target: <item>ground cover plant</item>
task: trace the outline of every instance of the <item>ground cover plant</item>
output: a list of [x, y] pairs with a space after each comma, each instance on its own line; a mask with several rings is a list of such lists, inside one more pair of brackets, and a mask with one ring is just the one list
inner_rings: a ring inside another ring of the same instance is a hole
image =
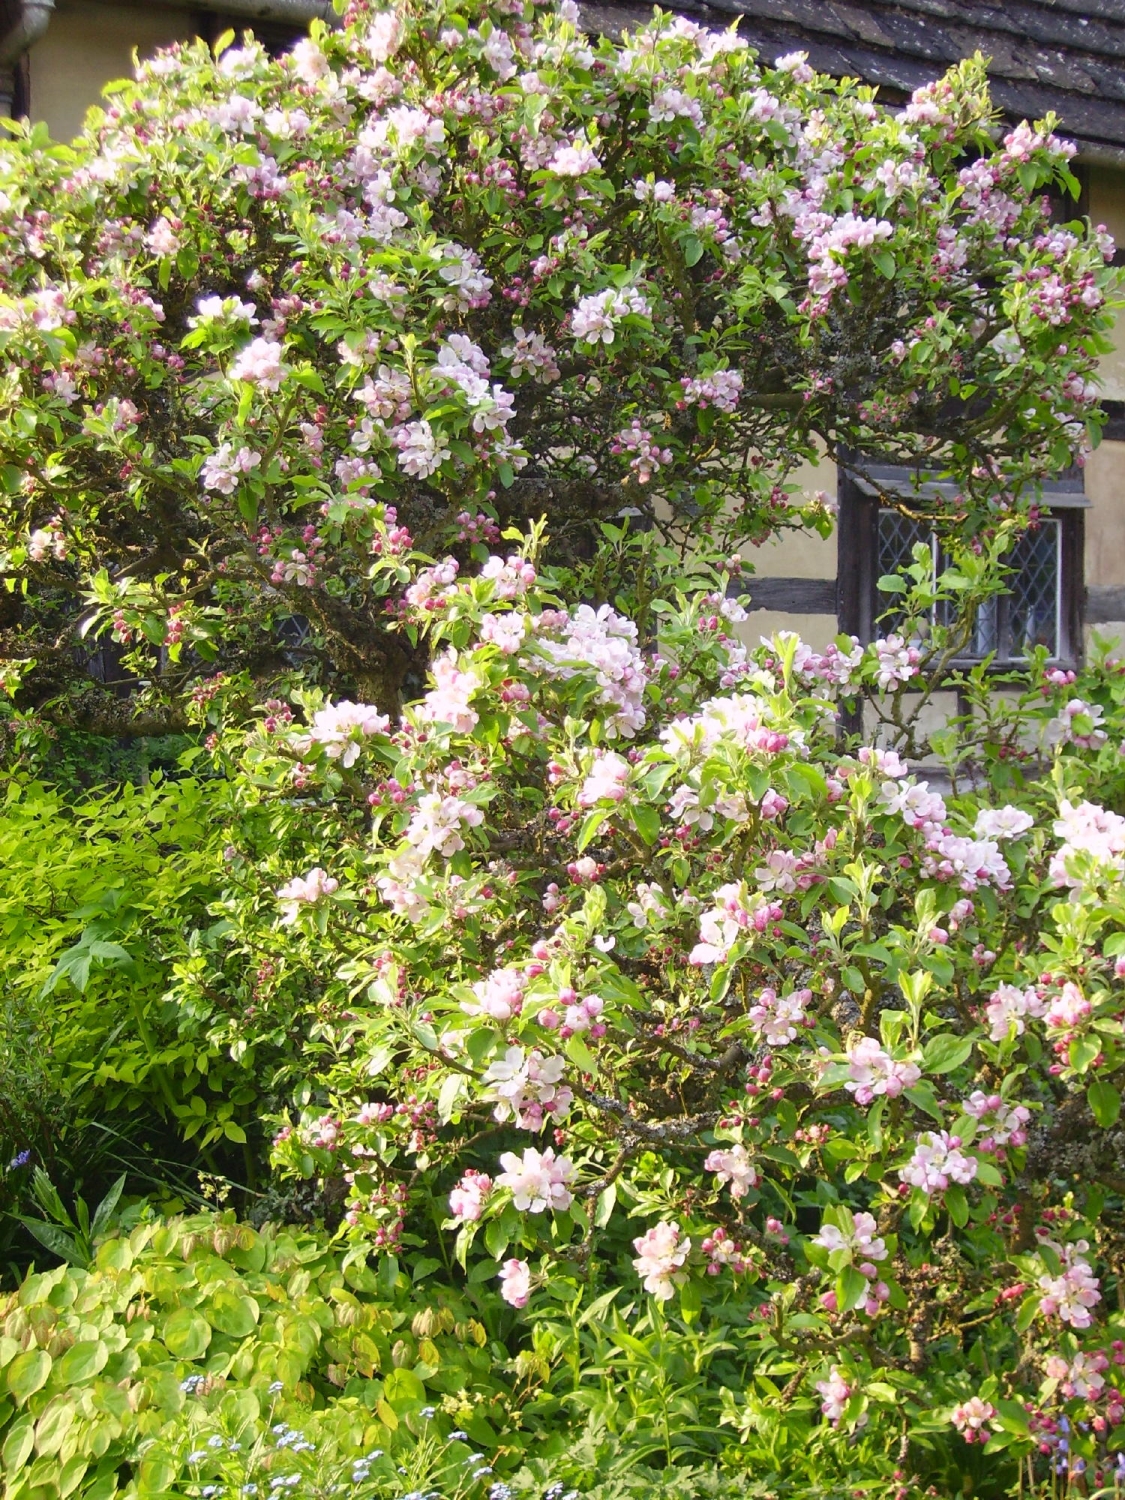
[[[958, 669], [975, 615], [1003, 587], [1005, 553], [1036, 516], [1036, 484], [1098, 437], [1093, 372], [1113, 298], [1109, 237], [1058, 209], [1073, 184], [1051, 122], [997, 132], [979, 59], [886, 112], [867, 91], [666, 17], [619, 43], [583, 36], [572, 9], [435, 5], [390, 12], [361, 6], [274, 62], [250, 39], [165, 53], [114, 92], [73, 150], [28, 129], [2, 149], [5, 749], [3, 1189], [10, 1288], [0, 1303], [0, 1446], [7, 1500], [130, 1496], [617, 1497], [1094, 1494], [1125, 1485], [1122, 1292], [1125, 676], [1104, 651], [1078, 676], [1037, 653], [1009, 672]], [[782, 525], [829, 525], [827, 501], [792, 492], [792, 467], [823, 448], [860, 468], [862, 452], [953, 477], [959, 497], [928, 514], [950, 563], [936, 579], [929, 549], [891, 580], [882, 635], [814, 652], [790, 634], [751, 645], [752, 545]], [[966, 711], [927, 737], [919, 714], [952, 673]]]

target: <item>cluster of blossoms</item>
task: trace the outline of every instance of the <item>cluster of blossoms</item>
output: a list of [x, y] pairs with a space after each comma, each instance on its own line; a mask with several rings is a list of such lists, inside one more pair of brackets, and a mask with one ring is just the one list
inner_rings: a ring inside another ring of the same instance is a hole
[[544, 1057], [536, 1049], [527, 1054], [522, 1047], [509, 1047], [503, 1058], [490, 1064], [484, 1076], [490, 1087], [489, 1096], [496, 1098], [495, 1118], [502, 1122], [512, 1117], [518, 1128], [539, 1131], [548, 1123], [560, 1123], [566, 1116], [573, 1100], [573, 1091], [562, 1082], [566, 1061], [561, 1057]]
[[922, 1132], [917, 1138], [914, 1151], [908, 1163], [900, 1169], [899, 1176], [902, 1182], [918, 1189], [927, 1195], [945, 1191], [952, 1183], [963, 1185], [972, 1182], [977, 1175], [978, 1165], [976, 1158], [961, 1149], [961, 1139], [943, 1130]]
[[521, 1157], [512, 1152], [506, 1152], [499, 1158], [504, 1170], [496, 1179], [496, 1186], [510, 1190], [514, 1205], [518, 1210], [534, 1213], [563, 1210], [569, 1206], [573, 1197], [569, 1186], [574, 1176], [574, 1166], [566, 1156], [556, 1157], [553, 1148], [548, 1147], [542, 1152], [528, 1146]]
[[682, 377], [683, 401], [685, 405], [695, 404], [705, 409], [710, 405], [723, 412], [730, 413], [736, 410], [743, 388], [743, 377], [737, 370], [716, 370], [704, 377]]
[[354, 765], [367, 737], [389, 733], [390, 719], [371, 706], [343, 700], [334, 704], [330, 703], [315, 712], [310, 722], [307, 733], [295, 733], [291, 740], [294, 750], [306, 758], [315, 748], [347, 770]]
[[632, 423], [617, 434], [609, 450], [615, 455], [628, 455], [630, 471], [638, 484], [647, 484], [661, 467], [672, 463], [674, 454], [670, 448], [661, 448], [653, 440], [653, 433], [643, 426], [637, 418]]
[[584, 604], [562, 619], [539, 617], [540, 625], [534, 644], [543, 674], [568, 681], [580, 673], [592, 672], [599, 691], [601, 705], [612, 710], [606, 721], [606, 733], [612, 737], [631, 738], [645, 727], [644, 696], [648, 681], [644, 658], [637, 645], [637, 626], [605, 604], [597, 608]]
[[1125, 869], [1125, 817], [1086, 801], [1075, 804], [1064, 798], [1060, 805], [1060, 815], [1052, 828], [1056, 836], [1064, 842], [1051, 859], [1050, 872], [1053, 882], [1059, 886], [1067, 885], [1078, 892], [1085, 883], [1085, 869], [1089, 868], [1097, 880], [1118, 878]]
[[1075, 1329], [1086, 1329], [1092, 1325], [1092, 1310], [1101, 1300], [1100, 1284], [1085, 1256], [1090, 1247], [1085, 1239], [1064, 1244], [1051, 1240], [1045, 1231], [1039, 1231], [1040, 1250], [1050, 1252], [1058, 1268], [1057, 1272], [1048, 1269], [1037, 1279], [1040, 1292], [1039, 1309], [1045, 1317], [1056, 1317]]
[[755, 936], [765, 934], [782, 917], [783, 909], [780, 903], [768, 900], [760, 892], [750, 892], [745, 882], [726, 884], [714, 893], [714, 908], [702, 914], [699, 925], [699, 940], [691, 950], [689, 962], [700, 965], [726, 962], [734, 945], [741, 941], [752, 941]]
[[917, 1083], [921, 1076], [921, 1070], [912, 1062], [894, 1060], [874, 1038], [863, 1037], [850, 1045], [847, 1051], [849, 1076], [844, 1088], [854, 1095], [858, 1104], [868, 1105], [878, 1096], [894, 1098]]
[[619, 334], [622, 320], [630, 316], [648, 318], [651, 314], [651, 305], [637, 289], [622, 291], [611, 288], [604, 291], [584, 296], [576, 304], [571, 320], [572, 333], [576, 340], [592, 344], [612, 345]]
[[687, 1275], [683, 1268], [691, 1249], [691, 1239], [681, 1235], [678, 1223], [672, 1221], [658, 1223], [632, 1242], [637, 1252], [633, 1265], [643, 1284], [645, 1290], [661, 1301], [668, 1301], [674, 1296], [676, 1286], [686, 1281]]

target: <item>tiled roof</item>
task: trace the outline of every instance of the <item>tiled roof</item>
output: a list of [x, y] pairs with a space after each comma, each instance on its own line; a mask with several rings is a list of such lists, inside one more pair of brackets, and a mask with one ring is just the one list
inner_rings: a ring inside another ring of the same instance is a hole
[[[663, 7], [719, 28], [739, 16], [739, 32], [768, 59], [795, 50], [805, 50], [816, 69], [838, 76], [860, 77], [892, 98], [911, 92], [957, 61], [979, 51], [989, 57], [993, 98], [1008, 116], [1035, 119], [1053, 110], [1062, 120], [1064, 132], [1081, 143], [1089, 157], [1125, 161], [1125, 0], [1015, 0], [1011, 3], [973, 4], [966, 0], [897, 0], [897, 4], [846, 0], [663, 0]], [[652, 14], [647, 6], [599, 1], [582, 8], [589, 29], [613, 33]]]

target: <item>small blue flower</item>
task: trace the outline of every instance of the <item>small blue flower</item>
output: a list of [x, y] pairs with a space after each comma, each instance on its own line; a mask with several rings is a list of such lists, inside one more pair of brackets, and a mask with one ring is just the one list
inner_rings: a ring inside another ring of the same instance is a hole
[[30, 1149], [24, 1149], [17, 1154], [9, 1164], [8, 1171], [17, 1170], [25, 1166], [31, 1161], [32, 1153]]
[[279, 1380], [276, 1380], [268, 1386], [268, 1394], [278, 1394], [284, 1389], [283, 1382]]
[[458, 1430], [450, 1432], [448, 1441], [453, 1442], [466, 1442], [469, 1436], [464, 1431]]
[[215, 1434], [210, 1437], [207, 1441], [207, 1446], [212, 1449], [218, 1449], [224, 1447], [224, 1439], [221, 1435]]
[[203, 1462], [210, 1456], [206, 1450], [198, 1450], [189, 1454], [187, 1460], [188, 1464], [194, 1465]]
[[206, 1377], [201, 1374], [194, 1374], [185, 1378], [180, 1384], [180, 1390], [188, 1394], [195, 1394], [204, 1382]]
[[433, 1418], [436, 1414], [436, 1408], [431, 1405], [422, 1408], [420, 1414], [424, 1419], [429, 1420]]

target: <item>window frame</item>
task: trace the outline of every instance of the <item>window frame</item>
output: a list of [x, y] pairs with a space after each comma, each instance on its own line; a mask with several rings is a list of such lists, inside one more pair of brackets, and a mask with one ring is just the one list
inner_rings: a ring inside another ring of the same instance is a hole
[[[843, 633], [856, 636], [865, 645], [877, 637], [876, 618], [887, 609], [891, 601], [877, 591], [881, 494], [899, 494], [906, 498], [919, 494], [911, 471], [887, 465], [865, 464], [862, 477], [840, 464], [837, 490], [838, 510], [838, 627]], [[1063, 668], [1077, 668], [1082, 661], [1085, 593], [1084, 584], [1085, 512], [1091, 503], [1085, 495], [1081, 470], [1069, 471], [1044, 488], [1039, 508], [1059, 525], [1059, 584], [1057, 653], [1050, 661]], [[989, 671], [1004, 672], [1018, 666], [1022, 658], [995, 659], [990, 664]], [[984, 658], [964, 657], [954, 664], [961, 669], [978, 665]], [[953, 487], [935, 483], [922, 488], [942, 492]]]

